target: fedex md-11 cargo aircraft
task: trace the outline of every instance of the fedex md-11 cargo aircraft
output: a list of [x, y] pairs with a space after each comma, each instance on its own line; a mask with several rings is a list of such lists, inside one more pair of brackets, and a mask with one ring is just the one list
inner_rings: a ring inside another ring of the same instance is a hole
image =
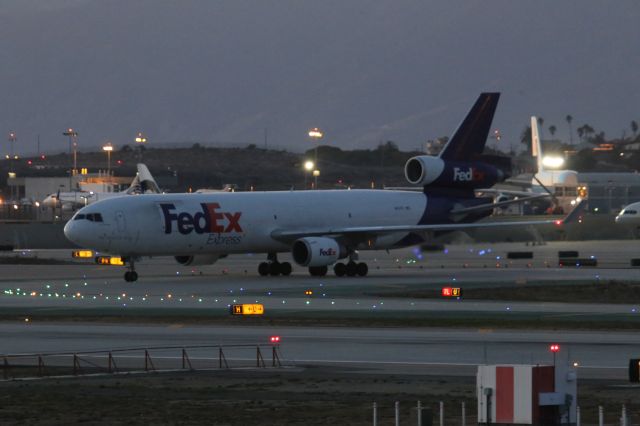
[[410, 159], [405, 166], [405, 176], [411, 184], [423, 186], [423, 191], [376, 190], [332, 190], [241, 192], [186, 194], [147, 194], [100, 201], [81, 209], [66, 225], [64, 231], [67, 238], [79, 246], [121, 256], [128, 262], [124, 280], [135, 281], [137, 277], [133, 262], [143, 256], [172, 255], [182, 265], [210, 264], [227, 255], [245, 253], [265, 253], [268, 261], [260, 263], [258, 270], [261, 275], [289, 275], [293, 269], [290, 263], [277, 261], [277, 253], [290, 252], [296, 264], [307, 268], [312, 276], [324, 276], [332, 264], [337, 276], [367, 275], [367, 263], [358, 262], [357, 251], [399, 248], [419, 244], [429, 239], [434, 232], [480, 227], [517, 226], [552, 222], [472, 223], [489, 215], [495, 206], [491, 198], [475, 197], [474, 189], [490, 186], [505, 179], [508, 173], [504, 160], [482, 154], [499, 97], [499, 93], [482, 93], [451, 139], [438, 156], [421, 155]]

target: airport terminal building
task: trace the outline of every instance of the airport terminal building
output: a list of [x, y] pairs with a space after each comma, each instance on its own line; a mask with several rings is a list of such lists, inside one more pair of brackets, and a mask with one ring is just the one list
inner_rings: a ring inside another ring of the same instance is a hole
[[579, 173], [578, 176], [580, 184], [586, 185], [588, 189], [589, 208], [590, 212], [597, 214], [612, 214], [617, 213], [625, 206], [629, 204], [640, 200], [640, 173], [618, 173], [595, 172], [591, 173]]

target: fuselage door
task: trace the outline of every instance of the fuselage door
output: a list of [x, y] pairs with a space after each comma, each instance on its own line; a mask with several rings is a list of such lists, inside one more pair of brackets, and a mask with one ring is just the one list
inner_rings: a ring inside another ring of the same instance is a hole
[[126, 221], [124, 213], [121, 211], [116, 211], [115, 216], [116, 225], [118, 233], [122, 233], [126, 232]]

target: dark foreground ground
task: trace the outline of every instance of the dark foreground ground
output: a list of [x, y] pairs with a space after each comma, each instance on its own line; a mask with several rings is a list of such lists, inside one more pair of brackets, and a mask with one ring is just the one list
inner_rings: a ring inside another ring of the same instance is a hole
[[[415, 424], [415, 403], [420, 399], [424, 406], [433, 408], [436, 425], [439, 401], [445, 401], [446, 425], [460, 425], [460, 402], [465, 401], [467, 408], [467, 424], [476, 424], [475, 381], [472, 377], [403, 376], [397, 375], [385, 376], [362, 373], [342, 372], [338, 369], [304, 368], [295, 369], [168, 373], [91, 377], [4, 382], [0, 383], [0, 425], [95, 425], [99, 424], [120, 425], [174, 424], [187, 425], [205, 424], [210, 425], [371, 425], [371, 408], [373, 400], [379, 404], [379, 424], [393, 424], [395, 400], [400, 401], [402, 424]], [[609, 381], [581, 381], [579, 391], [583, 425], [597, 423], [597, 405], [604, 405], [607, 424], [612, 424], [619, 415], [622, 402], [626, 404], [636, 422], [640, 417], [640, 388]]]

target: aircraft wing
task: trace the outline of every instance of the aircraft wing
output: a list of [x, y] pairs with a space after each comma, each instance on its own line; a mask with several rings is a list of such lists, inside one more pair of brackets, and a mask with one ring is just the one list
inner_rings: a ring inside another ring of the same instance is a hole
[[451, 215], [468, 213], [472, 212], [481, 211], [492, 209], [499, 207], [506, 206], [512, 204], [518, 204], [543, 198], [547, 198], [551, 196], [548, 194], [536, 194], [532, 196], [530, 192], [528, 197], [503, 201], [492, 203], [483, 204], [475, 206], [455, 209], [450, 212]]
[[536, 195], [536, 193], [530, 191], [504, 190], [493, 188], [486, 188], [484, 189], [476, 189], [475, 192], [477, 193], [484, 194], [507, 195], [521, 197], [526, 197]]
[[317, 236], [345, 236], [345, 237], [366, 235], [371, 236], [395, 233], [400, 233], [434, 231], [450, 231], [470, 229], [541, 225], [552, 224], [559, 226], [574, 222], [579, 218], [586, 204], [586, 200], [583, 200], [567, 215], [563, 219], [549, 220], [526, 221], [484, 222], [441, 224], [413, 225], [373, 226], [331, 228], [312, 230], [290, 231], [283, 231], [275, 230], [271, 235], [274, 239], [282, 241], [289, 241], [304, 237]]

